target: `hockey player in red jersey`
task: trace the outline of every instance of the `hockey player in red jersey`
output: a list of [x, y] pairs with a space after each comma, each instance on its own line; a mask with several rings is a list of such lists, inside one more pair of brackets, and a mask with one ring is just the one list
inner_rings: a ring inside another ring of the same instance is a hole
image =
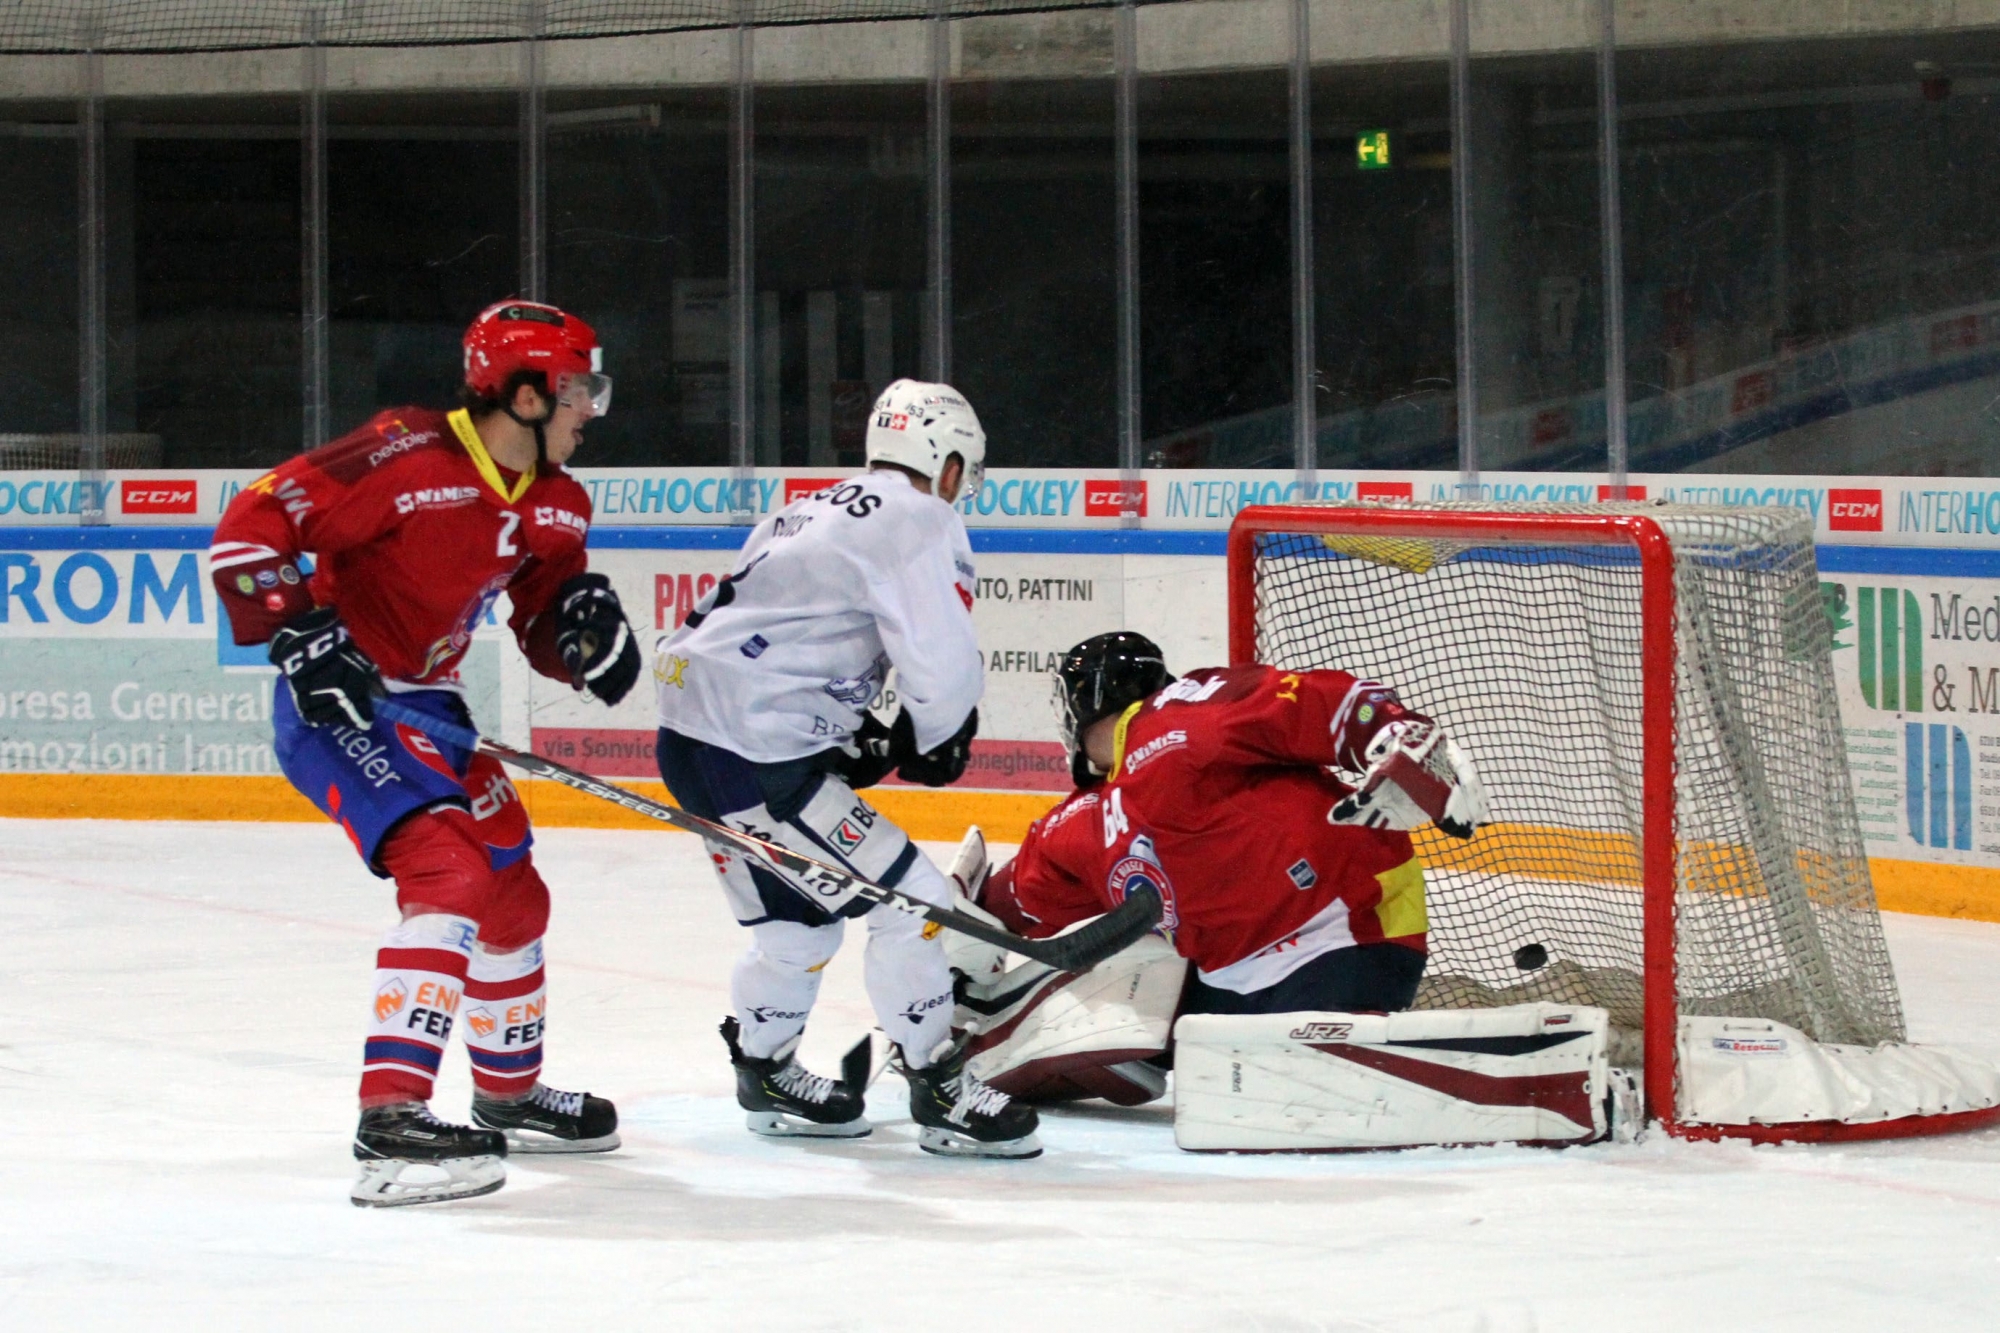
[[[360, 1091], [355, 1204], [376, 1207], [472, 1196], [500, 1188], [507, 1151], [607, 1151], [618, 1146], [615, 1108], [605, 1099], [550, 1089], [539, 1082], [546, 995], [541, 945], [550, 897], [532, 862], [528, 819], [499, 765], [377, 716], [372, 701], [383, 694], [460, 726], [471, 726], [457, 669], [476, 628], [503, 591], [511, 603], [510, 627], [533, 669], [615, 705], [638, 678], [639, 651], [609, 580], [588, 571], [585, 544], [592, 504], [565, 470], [585, 423], [608, 409], [611, 387], [592, 328], [552, 306], [510, 300], [484, 310], [466, 331], [463, 406], [449, 413], [414, 407], [381, 412], [353, 433], [283, 464], [236, 496], [215, 531], [210, 568], [238, 644], [264, 643], [289, 686], [274, 698], [275, 751], [287, 778], [344, 830], [374, 874], [395, 880], [402, 917], [378, 951]], [[441, 1122], [426, 1109], [445, 1044], [460, 1023], [471, 1055], [476, 1128]]]
[[1261, 665], [1203, 669], [1175, 681], [1155, 644], [1137, 633], [1118, 632], [1089, 639], [1066, 654], [1057, 676], [1058, 701], [1078, 790], [1031, 827], [1017, 857], [986, 879], [976, 901], [1020, 934], [1043, 936], [1117, 905], [1137, 883], [1155, 888], [1166, 908], [1161, 928], [1194, 969], [1180, 1012], [1247, 1014], [1307, 1010], [1394, 1010], [1410, 1007], [1424, 966], [1427, 925], [1422, 871], [1407, 830], [1433, 818], [1448, 833], [1467, 838], [1485, 818], [1484, 796], [1470, 761], [1387, 686], [1339, 671], [1292, 672]]

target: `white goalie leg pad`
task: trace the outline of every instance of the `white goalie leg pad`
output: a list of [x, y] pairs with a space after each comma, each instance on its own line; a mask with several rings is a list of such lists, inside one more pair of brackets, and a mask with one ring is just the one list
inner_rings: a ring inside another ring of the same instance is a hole
[[1876, 1047], [1820, 1043], [1785, 1025], [1762, 1019], [1684, 1016], [1678, 1021], [1680, 1121], [1693, 1123], [1767, 1126], [1829, 1122], [1856, 1124], [1984, 1110], [2000, 1104], [2000, 1072], [1989, 1063], [1948, 1048], [1891, 1043]]
[[1175, 1129], [1178, 1146], [1190, 1150], [1334, 1150], [1509, 1142], [1543, 1144], [1586, 1143], [1607, 1137], [1608, 1015], [1602, 1008], [1536, 1003], [1486, 1010], [1432, 1010], [1379, 1014], [1313, 1012], [1248, 1016], [1188, 1015], [1176, 1027]]
[[1099, 1096], [1121, 1105], [1139, 1105], [1159, 1097], [1166, 1087], [1165, 1072], [1141, 1062], [1166, 1050], [1188, 965], [1165, 940], [1150, 935], [1084, 973], [1061, 972], [1038, 963], [1025, 963], [988, 982], [967, 985], [957, 1013], [957, 1026], [971, 1030], [969, 1068], [986, 1083], [1023, 1101], [1048, 1102]]

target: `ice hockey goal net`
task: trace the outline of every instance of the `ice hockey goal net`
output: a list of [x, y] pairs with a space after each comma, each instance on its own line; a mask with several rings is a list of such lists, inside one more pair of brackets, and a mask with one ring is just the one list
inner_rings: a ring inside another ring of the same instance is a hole
[[1650, 1114], [1674, 1124], [1675, 1026], [1681, 1014], [1773, 1019], [1819, 1042], [1872, 1046], [1904, 1039], [1904, 1015], [1876, 907], [1850, 786], [1809, 519], [1800, 511], [1615, 503], [1584, 507], [1405, 504], [1246, 509], [1229, 539], [1231, 658], [1302, 669], [1339, 667], [1390, 684], [1473, 754], [1489, 793], [1493, 823], [1468, 843], [1423, 832], [1432, 955], [1419, 1007], [1484, 1006], [1538, 1000], [1601, 1005], [1621, 1034], [1613, 1063], [1642, 1064]]

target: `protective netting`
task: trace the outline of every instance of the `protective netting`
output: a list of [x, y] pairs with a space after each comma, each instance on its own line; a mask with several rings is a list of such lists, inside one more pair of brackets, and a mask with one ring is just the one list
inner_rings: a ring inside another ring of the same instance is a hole
[[52, 54], [92, 49], [112, 53], [162, 53], [279, 48], [304, 44], [309, 15], [317, 18], [317, 43], [328, 46], [426, 46], [519, 41], [530, 28], [547, 40], [627, 36], [748, 24], [771, 25], [921, 18], [940, 11], [955, 19], [1016, 12], [1109, 7], [1116, 0], [549, 0], [534, 4], [513, 0], [279, 0], [14, 0], [0, 6], [0, 54]]
[[[0, 471], [45, 470], [76, 470], [85, 465], [87, 440], [81, 434], [18, 434], [0, 433]], [[107, 469], [156, 468], [164, 464], [163, 438], [156, 434], [114, 433], [103, 436], [104, 451], [102, 466]]]
[[[1259, 537], [1254, 567], [1258, 660], [1291, 667], [1339, 667], [1384, 681], [1437, 720], [1475, 759], [1491, 798], [1494, 824], [1466, 843], [1431, 832], [1418, 838], [1429, 890], [1432, 960], [1418, 1002], [1425, 1007], [1485, 1006], [1537, 999], [1603, 1005], [1629, 1039], [1641, 1028], [1643, 751], [1640, 561], [1635, 546], [1452, 542], [1274, 533]], [[1519, 513], [1640, 513], [1661, 523], [1675, 550], [1676, 621], [1677, 988], [1682, 1013], [1770, 1018], [1822, 1040], [1868, 1044], [1903, 1039], [1903, 1017], [1853, 805], [1809, 520], [1803, 512], [1636, 504], [1577, 507], [1433, 504], [1421, 509]], [[1620, 1042], [1619, 1059], [1636, 1060], [1637, 1041]]]

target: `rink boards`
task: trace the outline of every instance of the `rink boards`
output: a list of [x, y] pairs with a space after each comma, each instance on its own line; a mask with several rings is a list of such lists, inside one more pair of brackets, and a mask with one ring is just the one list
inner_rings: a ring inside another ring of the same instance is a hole
[[[0, 814], [16, 816], [317, 820], [277, 771], [268, 741], [274, 674], [259, 649], [237, 649], [220, 619], [207, 571], [208, 526], [0, 527]], [[1883, 907], [2000, 921], [2000, 550], [1866, 546], [1826, 540], [1818, 550], [1858, 809]], [[943, 792], [890, 785], [876, 789], [876, 804], [921, 838], [955, 839], [967, 823], [980, 823], [995, 841], [1015, 841], [1069, 784], [1050, 706], [1048, 674], [1060, 652], [1079, 639], [1117, 627], [1147, 632], [1179, 668], [1227, 660], [1222, 531], [972, 528], [979, 587], [973, 611], [988, 672], [980, 738], [965, 782]], [[654, 691], [649, 680], [611, 711], [531, 672], [509, 642], [504, 597], [477, 633], [463, 673], [479, 725], [502, 739], [662, 796], [652, 758]], [[655, 525], [593, 529], [592, 565], [610, 575], [647, 649], [673, 631], [731, 563], [744, 528]], [[539, 823], [626, 827], [634, 816], [547, 783], [524, 783], [523, 796]]]

